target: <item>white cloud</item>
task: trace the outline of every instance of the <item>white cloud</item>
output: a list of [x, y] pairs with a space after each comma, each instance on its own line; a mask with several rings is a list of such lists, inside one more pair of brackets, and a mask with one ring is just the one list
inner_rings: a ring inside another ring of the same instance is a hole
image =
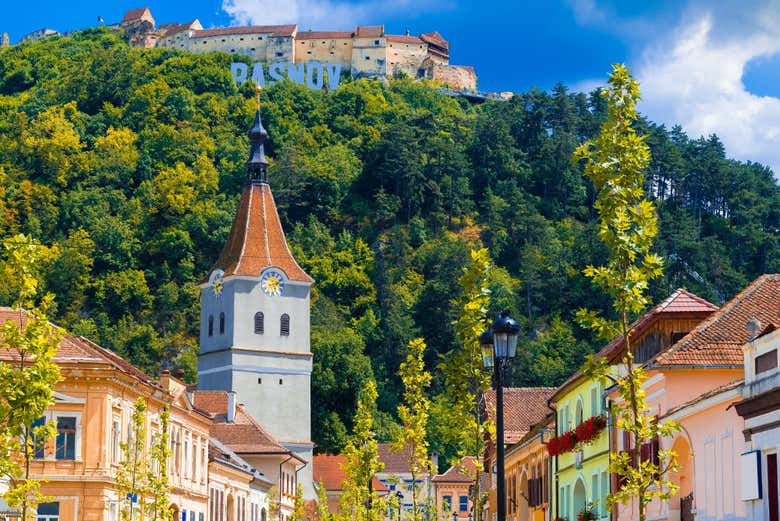
[[635, 71], [640, 82], [643, 99], [638, 108], [652, 120], [670, 125], [680, 124], [691, 137], [716, 133], [724, 143], [728, 155], [737, 159], [757, 161], [771, 166], [776, 175], [780, 173], [780, 98], [754, 95], [746, 89], [742, 80], [745, 64], [754, 59], [780, 52], [780, 35], [775, 24], [765, 24], [765, 17], [757, 16], [752, 24], [743, 22], [737, 26], [718, 23], [723, 13], [715, 13], [711, 11], [691, 10], [669, 41], [657, 43], [643, 52]]
[[357, 2], [351, 2], [347, 0], [223, 0], [222, 8], [231, 18], [235, 25], [298, 24], [300, 30], [327, 30], [336, 29], [347, 30], [360, 23], [382, 23], [383, 17], [393, 14], [407, 12], [413, 5], [416, 11], [443, 8], [443, 3], [437, 0], [395, 0], [391, 2], [379, 0], [369, 0]]

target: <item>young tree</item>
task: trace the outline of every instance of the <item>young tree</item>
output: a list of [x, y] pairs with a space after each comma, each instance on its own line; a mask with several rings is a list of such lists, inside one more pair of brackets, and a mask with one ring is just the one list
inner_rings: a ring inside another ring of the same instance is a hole
[[376, 411], [377, 390], [374, 380], [368, 380], [360, 394], [354, 424], [353, 433], [342, 454], [345, 460], [343, 467], [345, 474], [339, 504], [339, 519], [345, 521], [380, 521], [384, 512], [384, 502], [378, 497], [371, 484], [374, 476], [385, 467], [378, 459], [378, 446], [374, 431], [373, 418]]
[[[449, 443], [458, 448], [458, 457], [483, 454], [485, 436], [493, 431], [493, 427], [490, 421], [481, 417], [480, 406], [482, 395], [490, 386], [490, 373], [484, 370], [478, 337], [489, 327], [487, 315], [490, 304], [489, 282], [491, 270], [491, 262], [487, 249], [471, 250], [471, 262], [459, 279], [461, 293], [455, 304], [459, 314], [453, 324], [456, 339], [463, 348], [450, 353], [439, 367], [444, 375], [446, 393], [439, 397], [439, 401], [443, 401], [449, 420], [445, 436]], [[475, 475], [471, 476], [475, 483], [472, 495], [474, 521], [480, 521], [481, 506], [486, 499], [486, 491], [479, 491], [479, 466], [475, 466]]]
[[426, 345], [422, 339], [418, 338], [413, 340], [409, 343], [406, 361], [401, 364], [399, 373], [403, 386], [403, 397], [404, 403], [398, 406], [398, 414], [403, 427], [399, 432], [393, 443], [393, 449], [404, 454], [408, 454], [412, 481], [411, 489], [412, 495], [412, 510], [410, 514], [410, 521], [422, 521], [424, 513], [427, 509], [427, 505], [421, 504], [420, 497], [421, 493], [417, 481], [423, 475], [431, 475], [431, 461], [428, 453], [427, 426], [431, 404], [425, 390], [430, 386], [432, 376], [425, 368], [424, 357]]
[[329, 511], [327, 491], [323, 483], [320, 481], [317, 485], [317, 500], [316, 513], [318, 521], [334, 521], [334, 515]]
[[148, 484], [148, 499], [146, 505], [148, 517], [151, 521], [167, 521], [171, 519], [172, 513], [170, 495], [172, 488], [168, 479], [168, 459], [172, 453], [169, 447], [170, 432], [169, 434], [170, 412], [167, 405], [160, 414], [160, 431], [153, 438], [150, 454], [150, 460], [152, 464], [148, 467], [146, 479]]
[[37, 305], [35, 300], [38, 290], [40, 268], [51, 252], [29, 236], [17, 235], [3, 241], [6, 259], [3, 265], [3, 279], [15, 296], [14, 308], [18, 315], [17, 319], [7, 321], [0, 329], [0, 347], [16, 355], [12, 361], [0, 364], [0, 477], [7, 477], [11, 485], [4, 497], [9, 506], [20, 510], [22, 521], [33, 519], [38, 504], [46, 500], [41, 491], [41, 480], [31, 477], [31, 464], [36, 455], [57, 432], [54, 422], [40, 423], [46, 409], [54, 403], [54, 387], [61, 378], [59, 368], [53, 361], [63, 333], [47, 321], [46, 312], [53, 300], [53, 295], [45, 294]]
[[[631, 452], [613, 453], [610, 460], [610, 472], [622, 475], [622, 487], [608, 496], [608, 508], [620, 501], [626, 504], [632, 497], [637, 497], [639, 521], [646, 521], [646, 507], [655, 497], [668, 498], [678, 487], [665, 479], [666, 473], [676, 465], [674, 455], [669, 451], [661, 451], [659, 465], [650, 460], [640, 462], [640, 445], [659, 437], [669, 436], [677, 428], [673, 422], [658, 423], [652, 418], [642, 386], [646, 376], [643, 368], [633, 363], [631, 322], [650, 302], [646, 293], [649, 281], [662, 275], [662, 259], [650, 251], [657, 229], [657, 221], [654, 205], [644, 197], [644, 173], [651, 157], [644, 137], [638, 135], [631, 125], [637, 118], [635, 106], [639, 96], [639, 85], [625, 65], [614, 65], [607, 88], [602, 91], [608, 106], [608, 117], [597, 138], [577, 148], [574, 158], [585, 161], [585, 173], [592, 181], [597, 191], [595, 206], [599, 216], [599, 236], [608, 248], [608, 257], [604, 266], [589, 266], [583, 271], [612, 301], [617, 320], [609, 320], [592, 311], [581, 309], [576, 313], [580, 324], [595, 331], [606, 340], [622, 335], [626, 352], [623, 361], [626, 373], [618, 381], [619, 400], [615, 402], [612, 412], [617, 428], [630, 433], [632, 440]], [[607, 382], [610, 370], [604, 360], [589, 360], [585, 373]]]
[[148, 490], [147, 481], [147, 473], [146, 454], [144, 454], [144, 448], [146, 436], [146, 417], [147, 405], [144, 399], [140, 397], [135, 400], [127, 440], [121, 444], [122, 454], [122, 459], [115, 475], [115, 481], [120, 500], [124, 500], [120, 514], [122, 521], [134, 521], [134, 510], [139, 509], [144, 501], [144, 497]]
[[306, 509], [306, 505], [303, 496], [303, 486], [299, 483], [297, 487], [296, 492], [294, 499], [293, 511], [290, 517], [289, 516], [289, 521], [304, 521], [308, 520]]

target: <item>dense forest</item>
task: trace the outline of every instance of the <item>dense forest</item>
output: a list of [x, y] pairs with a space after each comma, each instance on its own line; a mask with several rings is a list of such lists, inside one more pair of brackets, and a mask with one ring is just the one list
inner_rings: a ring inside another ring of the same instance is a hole
[[[313, 431], [319, 450], [338, 451], [351, 427], [356, 391], [368, 377], [377, 379], [382, 437], [393, 429], [399, 389], [397, 371], [410, 339], [422, 335], [428, 344], [426, 361], [435, 374], [431, 393], [442, 393], [441, 377], [435, 369], [443, 354], [457, 348], [452, 329], [457, 282], [473, 248], [487, 246], [494, 261], [493, 310], [509, 309], [524, 331], [512, 378], [513, 385], [557, 385], [600, 345], [570, 320], [577, 308], [608, 309], [605, 299], [581, 273], [586, 263], [600, 263], [606, 252], [595, 234], [594, 191], [571, 156], [576, 146], [596, 133], [606, 111], [599, 93], [573, 93], [560, 84], [549, 92], [534, 90], [505, 101], [476, 104], [443, 95], [427, 82], [403, 79], [344, 81], [336, 92], [314, 91], [285, 82], [262, 91], [262, 113], [269, 135], [270, 181], [295, 257], [316, 280], [312, 301], [313, 397]], [[116, 34], [92, 29], [68, 38], [56, 38], [0, 49], [0, 226], [3, 236], [27, 232], [53, 248], [44, 268], [46, 288], [56, 295], [56, 322], [113, 350], [153, 375], [162, 368], [182, 367], [194, 382], [199, 314], [197, 283], [209, 272], [227, 236], [245, 176], [249, 128], [256, 105], [252, 85], [235, 86], [228, 69], [234, 58], [225, 54], [194, 55], [173, 50], [129, 48]], [[763, 165], [730, 160], [717, 136], [689, 137], [678, 127], [668, 129], [644, 120], [638, 123], [652, 150], [652, 163], [647, 175], [648, 191], [657, 202], [661, 226], [656, 250], [666, 258], [665, 276], [651, 288], [656, 302], [680, 285], [718, 304], [730, 298], [760, 273], [779, 271], [780, 193], [772, 172]], [[0, 287], [0, 303], [10, 302]]]

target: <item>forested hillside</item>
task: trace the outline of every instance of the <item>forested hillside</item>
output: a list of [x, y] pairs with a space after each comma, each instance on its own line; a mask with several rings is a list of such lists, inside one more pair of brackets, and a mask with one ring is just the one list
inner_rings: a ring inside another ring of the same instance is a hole
[[[396, 374], [409, 339], [423, 335], [429, 347], [427, 361], [433, 369], [442, 354], [455, 348], [451, 324], [458, 279], [473, 247], [487, 246], [496, 264], [493, 307], [507, 308], [524, 324], [524, 336], [513, 376], [515, 385], [557, 385], [598, 345], [589, 334], [571, 324], [577, 307], [606, 308], [603, 296], [581, 275], [584, 265], [601, 261], [605, 253], [595, 234], [593, 190], [571, 158], [574, 147], [595, 134], [606, 110], [598, 94], [570, 93], [564, 86], [477, 105], [442, 95], [426, 83], [402, 79], [390, 81], [344, 81], [336, 92], [315, 92], [294, 84], [279, 84], [262, 92], [263, 118], [270, 135], [271, 184], [295, 256], [316, 281], [313, 302], [313, 433], [320, 450], [339, 450], [354, 413], [356, 391], [367, 378], [377, 378], [384, 433], [392, 428], [399, 387]], [[244, 179], [248, 147], [246, 135], [256, 106], [251, 85], [236, 87], [229, 73], [230, 55], [132, 49], [113, 34], [97, 30], [0, 49], [0, 229], [3, 235], [26, 232], [55, 247], [46, 268], [46, 288], [56, 294], [56, 322], [117, 352], [150, 373], [181, 366], [194, 382], [199, 314], [197, 283], [208, 273], [226, 238]], [[717, 303], [731, 297], [760, 273], [779, 271], [780, 196], [772, 172], [763, 165], [730, 161], [718, 137], [698, 138], [642, 121], [654, 157], [647, 178], [661, 215], [657, 251], [666, 257], [665, 277], [651, 289], [656, 301], [681, 285]], [[435, 373], [433, 392], [441, 392], [441, 378]]]

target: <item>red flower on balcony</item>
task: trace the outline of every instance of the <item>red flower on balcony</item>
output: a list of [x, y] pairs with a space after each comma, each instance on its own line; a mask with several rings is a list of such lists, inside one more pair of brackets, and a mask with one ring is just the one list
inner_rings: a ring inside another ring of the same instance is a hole
[[574, 429], [551, 439], [547, 444], [547, 448], [549, 456], [555, 456], [573, 451], [579, 445], [587, 444], [596, 439], [601, 432], [606, 426], [607, 423], [605, 415], [598, 415], [585, 420]]

